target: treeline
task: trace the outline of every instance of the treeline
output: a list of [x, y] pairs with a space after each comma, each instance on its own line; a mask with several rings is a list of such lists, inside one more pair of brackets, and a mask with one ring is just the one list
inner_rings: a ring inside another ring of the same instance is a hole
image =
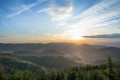
[[49, 71], [39, 72], [35, 72], [24, 70], [22, 70], [14, 69], [9, 72], [2, 68], [0, 68], [0, 80], [120, 80], [120, 64], [117, 64], [113, 63], [111, 58], [109, 57], [108, 56], [106, 64], [100, 65], [88, 65], [79, 67], [75, 67], [68, 69], [63, 69], [56, 71]]

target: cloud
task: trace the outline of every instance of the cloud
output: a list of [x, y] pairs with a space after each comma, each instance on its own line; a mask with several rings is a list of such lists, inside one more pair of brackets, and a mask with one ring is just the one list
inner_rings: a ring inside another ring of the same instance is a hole
[[93, 35], [95, 33], [103, 34], [106, 33], [116, 33], [114, 32], [118, 31], [118, 27], [117, 29], [116, 26], [120, 25], [120, 4], [119, 6], [120, 1], [118, 0], [101, 0], [101, 1], [90, 7], [86, 10], [83, 12], [82, 12], [77, 16], [71, 18], [69, 19], [73, 19], [70, 21], [74, 23], [65, 23], [67, 24], [63, 27], [61, 28], [64, 28], [64, 31], [61, 33], [59, 35], [67, 37], [68, 36], [74, 35], [72, 36], [81, 35], [79, 36], [83, 35], [81, 36], [88, 35]]
[[37, 5], [39, 3], [35, 3], [30, 5], [29, 6], [23, 5], [22, 4], [22, 9], [14, 13], [7, 15], [7, 17], [11, 17], [16, 16], [20, 14], [25, 11], [30, 11], [30, 7], [31, 8]]
[[[120, 5], [116, 3], [119, 1], [117, 0], [110, 0], [112, 1], [107, 0], [103, 0], [103, 1], [93, 6], [87, 10], [82, 13], [78, 16], [74, 17], [77, 19], [79, 19], [79, 23], [80, 27], [82, 24], [82, 26], [84, 25], [88, 28], [89, 27], [90, 28], [94, 27], [107, 26], [115, 22], [112, 22], [118, 17], [120, 17], [119, 14], [120, 16]], [[119, 19], [118, 20], [119, 22]]]
[[37, 12], [37, 13], [41, 13], [44, 12], [50, 15], [51, 16], [53, 21], [64, 21], [68, 19], [68, 18], [72, 16], [71, 12], [73, 9], [72, 5], [71, 4], [70, 0], [68, 0], [69, 6], [66, 2], [65, 5], [56, 5], [58, 4], [53, 1], [53, 3], [52, 1], [49, 8], [42, 9], [38, 11]]
[[16, 16], [24, 12], [25, 11], [32, 11], [30, 9], [35, 6], [42, 2], [46, 1], [48, 0], [37, 0], [38, 2], [28, 5], [22, 5], [22, 9], [21, 9], [18, 11], [14, 13], [8, 15], [5, 17], [10, 17], [8, 18]]
[[60, 27], [61, 26], [66, 26], [68, 25], [64, 22], [60, 22], [60, 23], [56, 25]]
[[98, 35], [86, 36], [82, 36], [85, 38], [120, 38], [120, 33], [116, 33], [112, 34], [106, 34]]
[[[78, 15], [79, 16], [71, 17], [73, 18], [73, 22], [75, 23], [69, 23], [68, 26], [64, 26], [67, 27], [63, 33], [65, 33], [73, 31], [76, 29], [77, 29], [77, 32], [81, 33], [79, 34], [83, 33], [81, 34], [85, 33], [85, 35], [88, 34], [94, 34], [95, 32], [100, 33], [106, 33], [106, 31], [108, 31], [107, 33], [111, 32], [115, 32], [117, 31], [113, 28], [116, 28], [116, 26], [120, 25], [120, 4], [119, 6], [120, 1], [118, 0], [101, 0], [101, 1], [94, 5]], [[71, 34], [73, 34], [72, 32]]]
[[[97, 15], [106, 12], [111, 9], [110, 8], [113, 8], [116, 3], [119, 2], [119, 0], [111, 0], [110, 2], [109, 0], [101, 0], [102, 1], [92, 6], [92, 7], [89, 8], [80, 14], [81, 14], [75, 17], [76, 20], [77, 18], [85, 18], [86, 17]], [[107, 10], [107, 9], [109, 9]], [[107, 11], [106, 10], [107, 10]]]

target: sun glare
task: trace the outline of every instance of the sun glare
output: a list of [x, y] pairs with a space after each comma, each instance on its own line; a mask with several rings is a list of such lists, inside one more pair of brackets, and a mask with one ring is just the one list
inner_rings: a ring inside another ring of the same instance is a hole
[[76, 31], [77, 32], [72, 33], [70, 37], [72, 40], [82, 40], [83, 39], [82, 35], [83, 36], [81, 33]]
[[78, 35], [73, 35], [75, 36], [71, 36], [71, 39], [76, 40], [80, 40], [84, 38]]
[[83, 39], [83, 37], [75, 35], [76, 36], [72, 36], [71, 39], [75, 40], [79, 40]]

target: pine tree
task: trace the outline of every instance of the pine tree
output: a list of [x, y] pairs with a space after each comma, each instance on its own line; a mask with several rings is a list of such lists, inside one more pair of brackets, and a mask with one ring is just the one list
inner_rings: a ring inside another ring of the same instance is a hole
[[114, 80], [114, 76], [112, 75], [114, 75], [113, 68], [113, 62], [110, 56], [108, 57], [107, 58], [107, 65], [106, 63], [107, 67], [107, 76], [108, 80]]

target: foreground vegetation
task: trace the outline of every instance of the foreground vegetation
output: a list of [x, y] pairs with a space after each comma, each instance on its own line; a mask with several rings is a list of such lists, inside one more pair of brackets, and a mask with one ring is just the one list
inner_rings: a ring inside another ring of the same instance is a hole
[[63, 69], [56, 71], [47, 71], [39, 72], [24, 70], [13, 69], [10, 71], [8, 71], [4, 69], [1, 66], [0, 71], [0, 80], [120, 80], [120, 64], [115, 64], [113, 63], [111, 58], [109, 57], [108, 56], [106, 64], [100, 65], [94, 65], [96, 66], [90, 65], [79, 67], [75, 67], [68, 69]]

